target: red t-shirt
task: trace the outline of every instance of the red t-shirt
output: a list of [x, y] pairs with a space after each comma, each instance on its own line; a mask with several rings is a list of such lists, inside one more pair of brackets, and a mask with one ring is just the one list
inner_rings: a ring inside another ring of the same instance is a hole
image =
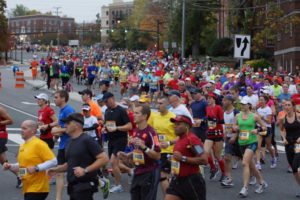
[[132, 128], [129, 132], [128, 130], [129, 136], [133, 136], [133, 130], [136, 129], [136, 125], [134, 121], [134, 113], [132, 111], [128, 110], [127, 112], [131, 123], [132, 124]]
[[300, 94], [293, 94], [291, 98], [292, 100], [295, 104], [296, 105], [300, 105]]
[[172, 79], [174, 80], [170, 80], [168, 84], [168, 86], [172, 88], [174, 90], [179, 90], [178, 84], [179, 80], [177, 79]]
[[[0, 138], [4, 139], [8, 139], [8, 134], [6, 129], [6, 125], [0, 125]], [[0, 116], [0, 122], [4, 120], [5, 119]]]
[[[192, 133], [190, 131], [190, 133], [182, 135], [179, 140], [175, 143], [173, 152], [177, 151], [180, 152], [183, 156], [190, 157], [196, 157], [191, 149], [192, 144], [193, 145], [200, 145], [203, 149], [203, 145], [200, 139]], [[199, 173], [199, 166], [197, 165], [192, 165], [185, 162], [180, 162], [179, 178], [180, 177], [184, 177]]]
[[[224, 112], [221, 106], [219, 105], [215, 105], [214, 107], [208, 106], [206, 108], [206, 114], [209, 130], [208, 128], [208, 133], [207, 137], [210, 138], [219, 138], [224, 137], [223, 129], [223, 125], [219, 122], [224, 121]], [[214, 126], [210, 126], [210, 124], [212, 125], [215, 123], [216, 123], [214, 128]]]
[[[46, 106], [38, 111], [38, 123], [41, 124], [46, 125], [51, 123], [54, 121], [51, 118], [51, 116], [55, 114], [54, 110], [49, 106]], [[51, 132], [51, 129], [48, 129], [44, 132], [46, 133], [41, 134], [40, 137], [42, 139], [49, 139], [53, 138], [53, 136]]]
[[163, 84], [163, 77], [165, 74], [166, 73], [162, 70], [158, 70], [158, 72], [157, 70], [155, 74], [158, 78], [159, 76], [159, 84]]

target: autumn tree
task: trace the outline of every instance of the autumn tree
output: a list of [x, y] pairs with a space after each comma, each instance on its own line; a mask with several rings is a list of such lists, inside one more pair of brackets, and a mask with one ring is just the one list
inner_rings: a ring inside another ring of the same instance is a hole
[[0, 52], [2, 52], [7, 50], [8, 36], [8, 28], [7, 19], [5, 15], [6, 1], [4, 0], [0, 0]]

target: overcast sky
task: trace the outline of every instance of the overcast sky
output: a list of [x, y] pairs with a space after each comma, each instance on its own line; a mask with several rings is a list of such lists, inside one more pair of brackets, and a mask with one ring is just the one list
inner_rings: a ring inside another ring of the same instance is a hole
[[[76, 22], [78, 23], [82, 23], [83, 21], [87, 22], [91, 22], [96, 20], [96, 13], [100, 13], [102, 5], [106, 5], [107, 4], [112, 3], [113, 0], [6, 0], [7, 4], [7, 8], [9, 11], [14, 8], [18, 4], [22, 4], [30, 9], [34, 9], [38, 10], [42, 12], [52, 11], [52, 14], [55, 10], [54, 6], [55, 7], [61, 7], [60, 12], [61, 10], [61, 15], [66, 15], [70, 17], [74, 17]], [[126, 1], [131, 1], [129, 0], [123, 0]]]

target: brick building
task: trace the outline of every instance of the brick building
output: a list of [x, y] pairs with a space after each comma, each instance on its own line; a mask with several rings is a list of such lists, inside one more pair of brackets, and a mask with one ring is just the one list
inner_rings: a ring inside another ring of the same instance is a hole
[[[280, 67], [278, 66], [282, 66], [285, 70], [292, 72], [295, 72], [295, 66], [300, 65], [300, 25], [298, 25], [286, 24], [286, 27], [282, 30], [278, 30], [277, 40], [275, 44], [275, 49], [274, 53], [275, 61], [275, 66]], [[281, 0], [280, 5], [285, 14], [285, 16], [296, 15], [300, 17], [300, 1], [298, 0]]]
[[10, 32], [17, 34], [24, 33], [29, 35], [32, 34], [36, 34], [48, 32], [54, 32], [54, 33], [60, 30], [60, 33], [71, 33], [75, 31], [75, 19], [73, 18], [61, 17], [57, 16], [40, 14], [41, 15], [33, 15], [14, 17], [8, 19], [9, 27]]
[[133, 6], [134, 6], [133, 2], [123, 2], [123, 0], [113, 0], [113, 3], [110, 4], [105, 6], [102, 6], [101, 11], [101, 43], [106, 46], [109, 42], [108, 38], [109, 34], [118, 23], [119, 21], [132, 14]]

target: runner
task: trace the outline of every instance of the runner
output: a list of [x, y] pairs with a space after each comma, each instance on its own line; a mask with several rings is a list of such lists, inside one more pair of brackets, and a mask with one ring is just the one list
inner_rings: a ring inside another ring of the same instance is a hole
[[49, 170], [49, 175], [54, 175], [57, 173], [67, 172], [68, 190], [67, 190], [71, 200], [93, 200], [93, 194], [98, 191], [98, 186], [99, 184], [97, 174], [97, 170], [104, 166], [108, 163], [108, 158], [106, 154], [100, 147], [94, 139], [86, 134], [83, 133], [84, 119], [81, 113], [74, 113], [65, 118], [61, 120], [66, 124], [66, 131], [70, 137], [70, 140], [66, 147], [65, 155], [66, 157], [66, 161], [64, 164], [57, 167]]
[[207, 165], [207, 156], [203, 149], [203, 145], [200, 139], [190, 132], [190, 128], [192, 127], [192, 122], [190, 118], [179, 114], [176, 118], [172, 118], [171, 122], [175, 123], [175, 133], [179, 138], [174, 147], [174, 151], [171, 162], [172, 162], [172, 171], [173, 177], [167, 190], [165, 200], [206, 200], [206, 189], [205, 182], [200, 172], [199, 165]]
[[157, 193], [157, 189], [159, 182], [159, 166], [157, 162], [160, 158], [160, 151], [159, 142], [156, 133], [152, 127], [148, 125], [147, 121], [150, 114], [150, 107], [146, 105], [137, 105], [134, 109], [134, 120], [137, 126], [133, 133], [133, 137], [129, 142], [134, 145], [135, 148], [133, 152], [133, 160], [136, 166], [134, 170], [134, 174], [130, 190], [131, 200], [156, 200]]
[[88, 64], [87, 71], [87, 77], [88, 81], [87, 84], [87, 89], [91, 90], [92, 89], [92, 85], [94, 90], [94, 83], [96, 76], [98, 72], [98, 66], [97, 68], [96, 63], [94, 60], [89, 66]]
[[128, 76], [128, 72], [126, 71], [126, 67], [124, 66], [123, 65], [119, 75], [120, 77], [120, 93], [123, 98], [124, 94], [127, 92], [128, 84], [127, 86], [128, 82], [127, 83]]
[[127, 139], [128, 139], [127, 131], [131, 130], [132, 126], [126, 110], [120, 106], [116, 104], [113, 93], [107, 92], [103, 95], [102, 102], [106, 103], [107, 108], [105, 112], [105, 128], [108, 133], [107, 135], [108, 139], [108, 150], [110, 161], [113, 170], [112, 172], [114, 176], [115, 183], [110, 190], [111, 193], [118, 193], [123, 191], [121, 183], [121, 173], [119, 167], [119, 160], [116, 154], [120, 151], [124, 151], [128, 143]]
[[53, 149], [55, 144], [52, 133], [51, 132], [53, 125], [57, 123], [57, 118], [55, 114], [55, 112], [49, 105], [49, 99], [48, 95], [44, 93], [40, 93], [39, 95], [33, 96], [37, 99], [37, 103], [40, 108], [40, 109], [38, 112], [38, 124], [40, 132], [40, 139], [47, 143], [50, 149]]
[[224, 124], [225, 144], [225, 174], [226, 176], [221, 183], [222, 186], [227, 187], [233, 187], [234, 185], [232, 175], [231, 173], [232, 169], [232, 158], [233, 156], [241, 158], [242, 157], [237, 140], [237, 135], [233, 130], [234, 118], [239, 111], [233, 107], [234, 98], [232, 96], [228, 95], [223, 98], [224, 118]]
[[49, 179], [46, 173], [46, 170], [53, 167], [57, 164], [57, 160], [51, 150], [46, 143], [42, 141], [35, 136], [38, 127], [37, 123], [31, 120], [25, 120], [21, 125], [21, 135], [25, 142], [25, 143], [20, 146], [17, 158], [18, 162], [13, 164], [5, 162], [3, 166], [5, 170], [11, 170], [17, 172], [22, 180], [23, 184], [23, 188], [24, 200], [44, 200], [47, 198], [49, 191]]
[[[217, 161], [221, 170], [222, 174], [219, 181], [222, 182], [225, 177], [225, 165], [224, 160], [221, 155], [222, 154], [224, 139], [224, 133], [223, 128], [224, 120], [224, 116], [222, 107], [220, 105], [216, 105], [216, 95], [212, 93], [209, 93], [207, 99], [208, 106], [206, 108], [206, 113], [208, 128], [207, 138], [205, 141], [204, 146], [205, 152], [206, 152], [210, 155], [212, 154]], [[210, 175], [210, 179], [214, 179], [218, 176], [219, 171], [214, 162], [212, 156], [210, 156], [207, 158], [211, 168]]]
[[[241, 112], [236, 115], [234, 124], [233, 129], [235, 131], [239, 131], [239, 137], [238, 142], [240, 146], [241, 151], [243, 155], [243, 186], [239, 194], [241, 198], [242, 197], [248, 197], [248, 188], [250, 177], [250, 173], [255, 176], [259, 184], [255, 190], [256, 193], [263, 193], [268, 186], [268, 184], [264, 180], [260, 172], [256, 169], [253, 157], [257, 149], [257, 136], [258, 132], [262, 131], [266, 131], [267, 129], [264, 123], [258, 115], [251, 112], [251, 103], [243, 99], [240, 103], [241, 103]], [[257, 122], [261, 128], [260, 130], [254, 128]]]
[[162, 189], [164, 194], [166, 193], [166, 189], [167, 189], [169, 185], [169, 181], [171, 170], [171, 163], [168, 156], [172, 155], [173, 151], [173, 144], [175, 144], [176, 140], [176, 136], [174, 130], [174, 124], [169, 121], [171, 120], [169, 119], [177, 117], [175, 116], [177, 115], [167, 110], [168, 102], [166, 98], [162, 97], [163, 98], [158, 98], [157, 102], [157, 106], [158, 112], [153, 119], [153, 127], [156, 132], [157, 132], [159, 141], [160, 143], [161, 150], [160, 169], [161, 173], [160, 174], [160, 180]]
[[[57, 124], [53, 124], [52, 133], [57, 138], [59, 137], [60, 139], [57, 156], [58, 165], [62, 165], [66, 162], [65, 153], [65, 147], [69, 140], [69, 137], [66, 132], [65, 123], [61, 120], [63, 119], [70, 115], [70, 114], [75, 112], [75, 110], [69, 105], [67, 103], [69, 99], [69, 95], [67, 91], [63, 90], [60, 90], [54, 93], [54, 101], [55, 103], [60, 109], [58, 120]], [[62, 196], [64, 185], [64, 174], [59, 172], [56, 176], [56, 200], [62, 200]]]
[[92, 100], [93, 94], [91, 90], [87, 89], [83, 90], [79, 92], [78, 92], [81, 96], [83, 103], [85, 103], [89, 104], [89, 105], [91, 109], [91, 115], [96, 117], [98, 120], [102, 120], [102, 114], [101, 110], [97, 104], [97, 103]]
[[[285, 149], [287, 160], [292, 169], [293, 174], [295, 179], [298, 184], [299, 186], [300, 184], [300, 177], [298, 169], [300, 166], [300, 153], [299, 149], [300, 139], [300, 131], [299, 133], [300, 125], [300, 114], [295, 110], [296, 108], [295, 104], [290, 100], [285, 100], [284, 105], [284, 110], [286, 113], [286, 115], [280, 119], [279, 123], [280, 133], [285, 146]], [[295, 197], [300, 198], [300, 193], [297, 193]]]

